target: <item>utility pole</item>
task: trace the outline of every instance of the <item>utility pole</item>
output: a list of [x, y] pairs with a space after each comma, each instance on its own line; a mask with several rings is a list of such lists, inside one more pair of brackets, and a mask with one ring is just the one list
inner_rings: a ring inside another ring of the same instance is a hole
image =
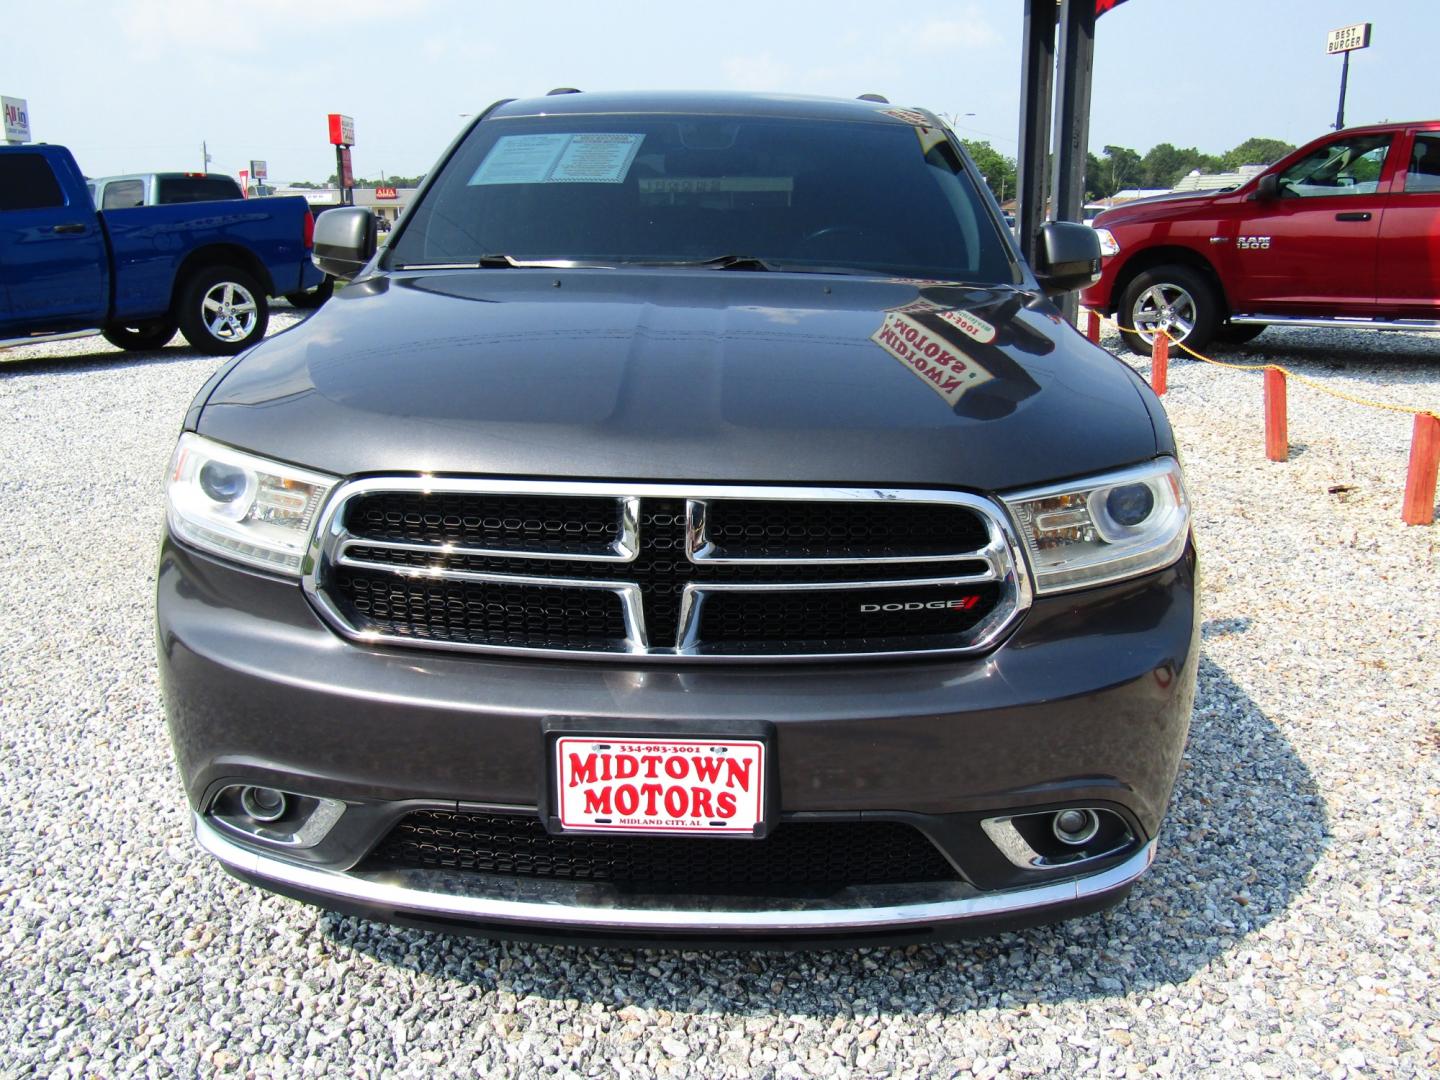
[[212, 158], [208, 151], [208, 142], [202, 140], [202, 173], [208, 173], [209, 168]]

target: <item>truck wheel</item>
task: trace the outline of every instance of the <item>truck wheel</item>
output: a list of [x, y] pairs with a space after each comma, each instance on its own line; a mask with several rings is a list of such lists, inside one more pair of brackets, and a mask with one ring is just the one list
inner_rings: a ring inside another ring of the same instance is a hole
[[268, 302], [263, 290], [249, 273], [233, 266], [218, 266], [201, 269], [182, 288], [177, 313], [179, 328], [189, 344], [200, 352], [215, 355], [234, 354], [263, 338], [269, 320]]
[[327, 275], [323, 281], [312, 289], [294, 292], [285, 294], [285, 298], [295, 309], [306, 310], [316, 309], [323, 305], [332, 295], [335, 287], [335, 279]]
[[1214, 289], [1200, 273], [1185, 266], [1165, 265], [1139, 273], [1123, 291], [1116, 318], [1122, 327], [1121, 336], [1132, 352], [1149, 356], [1156, 332], [1164, 328], [1174, 341], [1180, 341], [1197, 350], [1202, 349], [1212, 340], [1219, 322], [1219, 303]]
[[177, 324], [172, 318], [165, 317], [126, 325], [118, 325], [105, 328], [102, 332], [105, 339], [113, 345], [127, 351], [151, 351], [160, 349], [169, 342], [176, 332]]
[[1218, 328], [1215, 334], [1215, 340], [1228, 345], [1243, 345], [1257, 337], [1266, 329], [1266, 324], [1237, 324], [1225, 323]]

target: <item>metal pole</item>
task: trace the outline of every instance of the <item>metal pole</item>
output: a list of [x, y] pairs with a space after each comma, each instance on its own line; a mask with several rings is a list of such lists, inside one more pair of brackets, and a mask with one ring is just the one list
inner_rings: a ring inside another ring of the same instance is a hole
[[1348, 70], [1350, 51], [1346, 50], [1343, 55], [1342, 71], [1336, 121], [1334, 126], [1337, 131], [1344, 128], [1344, 110], [1348, 78]]
[[1056, 0], [1025, 0], [1022, 66], [1023, 78], [1021, 99], [1017, 167], [1017, 230], [1020, 247], [1026, 259], [1033, 265], [1035, 260], [1039, 227], [1045, 216], [1046, 196], [1046, 160], [1050, 141], [1052, 90], [1054, 72]]
[[[1083, 219], [1085, 164], [1087, 156], [1095, 26], [1095, 4], [1090, 0], [1062, 0], [1060, 11], [1060, 53], [1057, 95], [1052, 220], [1078, 222]], [[1074, 324], [1078, 315], [1078, 296], [1070, 292], [1059, 302], [1066, 319]]]

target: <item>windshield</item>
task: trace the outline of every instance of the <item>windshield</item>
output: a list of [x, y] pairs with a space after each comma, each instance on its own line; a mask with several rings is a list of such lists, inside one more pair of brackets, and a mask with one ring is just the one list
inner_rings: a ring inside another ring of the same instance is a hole
[[516, 261], [571, 260], [603, 264], [703, 261], [731, 254], [762, 260], [773, 269], [874, 272], [894, 276], [1016, 284], [1018, 271], [952, 148], [935, 129], [885, 123], [751, 117], [606, 114], [491, 120], [478, 125], [412, 212], [386, 261], [392, 267], [478, 263], [485, 256], [505, 255]]

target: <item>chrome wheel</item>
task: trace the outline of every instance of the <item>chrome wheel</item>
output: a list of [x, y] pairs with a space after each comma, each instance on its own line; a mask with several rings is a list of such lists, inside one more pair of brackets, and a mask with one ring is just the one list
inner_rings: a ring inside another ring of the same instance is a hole
[[231, 281], [221, 281], [213, 285], [205, 292], [201, 302], [202, 316], [209, 333], [222, 342], [232, 343], [245, 340], [254, 332], [259, 318], [258, 307], [255, 297], [244, 285]]
[[1163, 330], [1174, 340], [1183, 341], [1193, 332], [1197, 317], [1196, 301], [1185, 288], [1175, 284], [1159, 283], [1147, 288], [1137, 296], [1130, 313], [1132, 327], [1147, 344], [1152, 344], [1157, 333]]

